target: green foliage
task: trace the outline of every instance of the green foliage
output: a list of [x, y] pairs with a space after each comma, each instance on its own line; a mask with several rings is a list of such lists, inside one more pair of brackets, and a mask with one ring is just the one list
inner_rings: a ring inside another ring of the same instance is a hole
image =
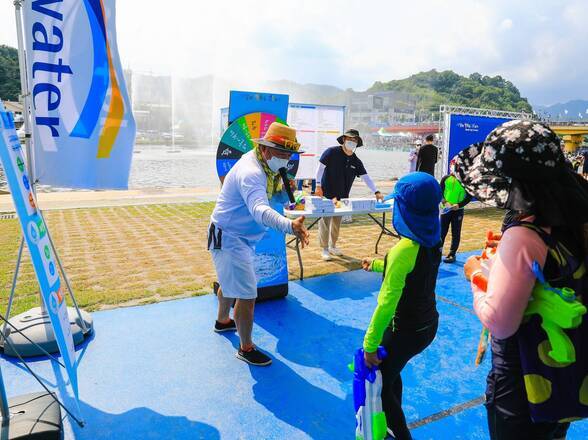
[[17, 101], [20, 93], [20, 80], [18, 58], [18, 51], [10, 46], [0, 45], [0, 99], [4, 100]]
[[532, 108], [526, 98], [521, 97], [519, 90], [509, 81], [499, 76], [492, 77], [474, 73], [467, 77], [462, 76], [452, 71], [439, 72], [435, 70], [422, 72], [401, 80], [394, 80], [387, 82], [377, 82], [367, 91], [371, 92], [390, 91], [398, 91], [405, 92], [417, 97], [417, 111], [436, 112], [441, 104], [456, 105], [478, 108], [484, 108], [511, 111], [519, 111], [532, 112]]

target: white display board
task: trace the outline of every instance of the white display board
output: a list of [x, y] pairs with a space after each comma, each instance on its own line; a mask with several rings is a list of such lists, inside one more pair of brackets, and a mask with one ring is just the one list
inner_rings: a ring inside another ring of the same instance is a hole
[[[322, 154], [327, 148], [338, 145], [336, 138], [344, 132], [345, 112], [345, 106], [321, 105], [290, 103], [288, 111], [288, 125], [296, 129], [298, 140], [301, 144], [301, 148], [305, 153], [301, 155], [296, 179], [315, 179], [319, 160]], [[222, 108], [220, 118], [221, 136], [228, 126], [228, 108]]]
[[298, 179], [313, 179], [315, 178], [319, 160], [322, 154], [327, 148], [338, 145], [337, 138], [344, 132], [345, 110], [344, 106], [315, 105], [307, 104], [298, 104], [292, 103], [289, 106], [288, 117], [288, 125], [296, 129], [297, 133], [297, 138], [301, 145], [301, 149], [306, 152], [301, 155], [299, 168], [296, 177]]

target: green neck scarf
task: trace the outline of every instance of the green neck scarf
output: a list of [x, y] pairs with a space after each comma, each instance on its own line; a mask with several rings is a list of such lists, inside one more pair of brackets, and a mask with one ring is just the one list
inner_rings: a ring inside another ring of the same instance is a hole
[[266, 175], [266, 190], [268, 197], [269, 201], [274, 195], [282, 190], [282, 186], [281, 176], [270, 169], [262, 155], [258, 145], [255, 145], [255, 153], [256, 157], [261, 165]]

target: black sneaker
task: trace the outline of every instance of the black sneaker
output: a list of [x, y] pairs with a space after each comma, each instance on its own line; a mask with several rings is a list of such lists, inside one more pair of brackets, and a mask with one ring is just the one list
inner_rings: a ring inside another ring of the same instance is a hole
[[450, 254], [442, 260], [446, 263], [453, 263], [457, 260], [456, 259], [455, 255]]
[[240, 348], [236, 354], [236, 357], [241, 360], [255, 366], [268, 366], [272, 363], [272, 359], [268, 356], [254, 347], [251, 351], [244, 351]]
[[217, 320], [215, 321], [214, 330], [215, 332], [219, 333], [231, 331], [236, 331], [237, 329], [236, 325], [234, 320], [230, 319], [231, 320], [227, 323], [222, 323]]

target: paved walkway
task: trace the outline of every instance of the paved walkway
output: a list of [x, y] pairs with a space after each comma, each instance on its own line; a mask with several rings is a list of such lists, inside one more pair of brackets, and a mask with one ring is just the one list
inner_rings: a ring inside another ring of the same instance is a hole
[[[87, 190], [71, 191], [38, 192], [37, 197], [39, 206], [44, 210], [54, 210], [105, 207], [146, 205], [155, 204], [168, 204], [202, 202], [215, 201], [220, 190], [220, 186], [212, 186], [208, 187], [188, 188], [144, 188], [125, 190], [85, 191]], [[14, 208], [10, 194], [0, 191], [0, 213], [13, 212]], [[369, 191], [365, 185], [359, 183], [353, 188], [352, 197], [369, 197]], [[393, 189], [394, 182], [390, 181], [375, 182], [377, 186], [385, 195]]]
[[[44, 210], [53, 210], [121, 206], [157, 204], [188, 203], [193, 202], [211, 201], [215, 200], [218, 194], [218, 188], [211, 187], [207, 188], [150, 188], [119, 191], [74, 191], [52, 192], [39, 192], [37, 196], [39, 205]], [[10, 194], [0, 194], [0, 212], [13, 212], [14, 208]]]

